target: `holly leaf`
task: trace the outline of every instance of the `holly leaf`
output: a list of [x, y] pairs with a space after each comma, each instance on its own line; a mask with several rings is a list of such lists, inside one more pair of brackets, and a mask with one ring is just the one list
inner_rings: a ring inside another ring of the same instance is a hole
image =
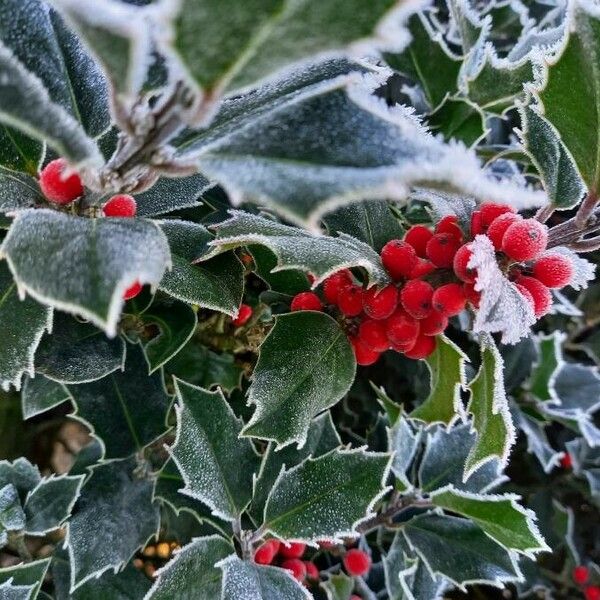
[[467, 519], [429, 513], [415, 517], [405, 524], [403, 531], [408, 543], [433, 575], [439, 574], [455, 583], [461, 590], [466, 591], [465, 586], [471, 583], [485, 583], [498, 587], [504, 587], [503, 583], [518, 581], [521, 576], [515, 556], [487, 536], [479, 526]]
[[485, 117], [483, 112], [478, 106], [460, 98], [448, 97], [435, 112], [428, 117], [427, 124], [433, 133], [441, 133], [446, 140], [459, 140], [469, 147], [474, 146], [486, 133]]
[[468, 479], [471, 474], [484, 464], [496, 457], [504, 468], [507, 464], [510, 450], [516, 439], [516, 433], [512, 421], [505, 392], [503, 378], [503, 360], [492, 338], [484, 336], [481, 340], [481, 366], [477, 374], [468, 386], [471, 394], [467, 410], [473, 417], [471, 430], [477, 433], [476, 443], [471, 447], [465, 466], [464, 480]]
[[311, 234], [298, 228], [285, 225], [272, 220], [245, 212], [235, 210], [230, 212], [231, 218], [215, 226], [216, 238], [210, 245], [215, 247], [215, 253], [242, 246], [255, 244], [265, 246], [277, 256], [277, 265], [271, 272], [276, 272], [292, 269], [311, 273], [315, 278], [313, 286], [317, 285], [332, 273], [345, 268], [361, 267], [367, 272], [372, 282], [381, 284], [389, 281], [389, 277], [384, 269], [378, 254], [364, 242], [346, 235], [335, 237]]
[[22, 411], [24, 419], [28, 419], [42, 413], [55, 407], [72, 398], [71, 397], [66, 387], [43, 376], [38, 374], [35, 378], [26, 377], [21, 393]]
[[[45, 201], [40, 191], [37, 181], [29, 175], [17, 172], [5, 166], [0, 166], [0, 213], [4, 213], [32, 207], [44, 203]], [[6, 165], [6, 161], [2, 156], [2, 150], [7, 148], [7, 145], [3, 143], [3, 138], [2, 131], [7, 129], [0, 124], [0, 162]], [[37, 173], [37, 163], [36, 163], [34, 172]]]
[[167, 430], [166, 417], [172, 400], [166, 393], [160, 371], [148, 376], [145, 358], [140, 346], [130, 346], [124, 370], [115, 372], [102, 379], [87, 384], [73, 385], [68, 387], [77, 409], [74, 417], [88, 426], [103, 446], [105, 459], [126, 457], [138, 452], [164, 434]]
[[350, 600], [354, 586], [354, 580], [343, 573], [331, 574], [326, 581], [320, 583], [320, 587], [324, 590], [328, 600]]
[[519, 496], [513, 494], [493, 495], [485, 495], [475, 494], [458, 490], [451, 485], [430, 494], [431, 501], [434, 505], [457, 514], [465, 516], [481, 527], [484, 532], [507, 549], [514, 550], [533, 559], [536, 553], [550, 550], [539, 531], [537, 527], [535, 514], [518, 504]]
[[212, 238], [211, 234], [201, 225], [188, 222], [174, 221], [163, 221], [161, 226], [168, 239], [174, 267], [164, 275], [159, 288], [170, 296], [181, 301], [228, 314], [235, 318], [242, 299], [244, 282], [243, 277], [243, 266], [232, 252], [198, 264], [191, 264], [201, 256], [207, 244]]
[[534, 338], [537, 350], [538, 357], [535, 363], [528, 386], [532, 394], [540, 401], [546, 401], [552, 398], [550, 391], [552, 378], [559, 366], [563, 364], [562, 351], [562, 344], [566, 338], [564, 334], [560, 332], [554, 332], [548, 335], [539, 335]]
[[24, 373], [33, 376], [34, 372], [34, 356], [44, 332], [52, 328], [52, 309], [41, 305], [32, 299], [19, 299], [17, 285], [13, 280], [9, 270], [4, 263], [0, 263], [0, 329], [2, 333], [3, 341], [0, 350], [0, 386], [6, 390], [12, 385], [19, 390]]
[[186, 208], [200, 206], [200, 199], [203, 193], [213, 185], [206, 178], [198, 173], [189, 177], [181, 178], [161, 178], [148, 190], [136, 196], [137, 212], [137, 217], [153, 217], [169, 213]]
[[466, 384], [465, 363], [469, 360], [459, 347], [444, 336], [438, 336], [435, 351], [425, 360], [431, 375], [430, 393], [423, 403], [411, 412], [410, 417], [430, 423], [442, 423], [449, 426], [458, 418], [463, 415], [464, 410], [461, 401], [461, 392]]
[[315, 541], [319, 539], [338, 539], [355, 534], [358, 524], [371, 515], [373, 507], [378, 499], [388, 490], [384, 487], [390, 463], [390, 454], [368, 452], [363, 449], [353, 450], [336, 450], [315, 459], [309, 457], [301, 464], [281, 472], [270, 493], [265, 508], [263, 529], [285, 540], [296, 540]]
[[14, 486], [18, 493], [21, 502], [24, 502], [28, 492], [37, 486], [41, 479], [41, 476], [38, 468], [30, 463], [27, 459], [21, 457], [12, 462], [4, 461], [0, 461], [0, 487], [10, 484]]
[[296, 441], [301, 448], [305, 444], [311, 419], [319, 413], [334, 405], [347, 393], [354, 379], [356, 364], [352, 350], [346, 335], [335, 321], [326, 314], [309, 311], [302, 311], [276, 317], [275, 325], [261, 345], [259, 358], [252, 376], [252, 383], [248, 392], [248, 404], [255, 404], [256, 410], [242, 431], [242, 435], [272, 440], [282, 447]]
[[0, 585], [10, 581], [13, 586], [29, 586], [33, 585], [33, 589], [31, 594], [31, 598], [36, 598], [50, 564], [50, 558], [40, 560], [36, 560], [31, 562], [18, 564], [0, 569]]
[[158, 532], [159, 521], [158, 506], [152, 502], [154, 481], [136, 476], [136, 460], [132, 459], [108, 462], [93, 467], [91, 477], [87, 480], [68, 525], [67, 544], [71, 566], [71, 592], [92, 578], [96, 578], [109, 569], [117, 570], [126, 564], [136, 551]]
[[0, 598], [3, 600], [28, 600], [32, 599], [35, 588], [34, 584], [30, 586], [24, 585], [13, 585], [10, 580], [0, 584]]
[[420, 429], [414, 430], [411, 426], [409, 420], [400, 415], [392, 427], [388, 429], [388, 445], [389, 449], [393, 454], [391, 468], [394, 475], [398, 481], [396, 485], [401, 484], [405, 490], [413, 487], [409, 479], [406, 474], [413, 460], [418, 449], [422, 431]]
[[22, 531], [25, 527], [25, 516], [20, 501], [18, 492], [14, 485], [9, 483], [0, 488], [0, 532]]
[[84, 479], [83, 475], [74, 476], [64, 475], [57, 477], [52, 476], [43, 479], [28, 493], [23, 507], [27, 519], [25, 528], [28, 535], [42, 536], [60, 527], [69, 516], [79, 494]]
[[222, 577], [221, 569], [214, 565], [231, 555], [234, 550], [232, 545], [225, 539], [217, 535], [206, 537], [196, 538], [176, 553], [173, 559], [155, 573], [155, 580], [149, 593], [144, 597], [148, 600], [171, 600], [175, 598], [193, 598], [197, 600], [213, 600], [221, 597]]
[[57, 313], [54, 319], [51, 333], [43, 338], [35, 354], [36, 373], [40, 373], [47, 378], [60, 383], [71, 384], [85, 383], [99, 379], [119, 369], [123, 369], [125, 360], [125, 342], [120, 338], [108, 339], [105, 333], [89, 323], [83, 323], [63, 313]]
[[242, 427], [241, 421], [237, 419], [220, 391], [210, 392], [175, 379], [178, 402], [176, 406], [177, 422], [176, 440], [170, 451], [186, 485], [180, 492], [201, 501], [211, 508], [213, 514], [227, 521], [235, 521], [251, 500], [253, 475], [258, 472], [259, 458], [250, 441], [239, 437]]
[[111, 337], [115, 336], [124, 293], [135, 281], [156, 286], [170, 263], [170, 255], [167, 241], [157, 224], [140, 219], [86, 218], [73, 217], [54, 210], [21, 211], [16, 217], [0, 249], [7, 261], [20, 291], [28, 293], [41, 302], [84, 317], [102, 329]]
[[312, 596], [305, 587], [296, 581], [288, 570], [269, 566], [263, 566], [251, 562], [243, 561], [234, 554], [216, 564], [223, 572], [221, 600], [269, 600], [273, 598], [284, 598], [288, 600], [312, 600]]
[[254, 483], [252, 501], [249, 510], [250, 514], [259, 523], [264, 513], [264, 509], [269, 493], [283, 468], [288, 469], [299, 464], [310, 456], [316, 458], [340, 446], [341, 441], [333, 423], [330, 412], [326, 411], [311, 421], [307, 434], [306, 442], [300, 450], [294, 446], [287, 446], [279, 451], [275, 451], [275, 444], [270, 443], [262, 458], [260, 469]]

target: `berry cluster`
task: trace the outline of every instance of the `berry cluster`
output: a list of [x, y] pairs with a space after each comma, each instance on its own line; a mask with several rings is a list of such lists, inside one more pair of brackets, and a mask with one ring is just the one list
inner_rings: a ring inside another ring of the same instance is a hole
[[[469, 265], [472, 254], [470, 242], [476, 235], [487, 235], [496, 249], [498, 263], [520, 292], [531, 304], [538, 318], [549, 310], [552, 300], [549, 288], [562, 287], [570, 282], [573, 274], [573, 264], [560, 254], [542, 254], [546, 248], [548, 237], [546, 226], [534, 219], [523, 219], [509, 206], [485, 202], [473, 213], [469, 232], [464, 232], [455, 216], [443, 217], [433, 230], [423, 225], [411, 226], [403, 240], [391, 240], [381, 250], [381, 261], [393, 282], [381, 289], [367, 288], [356, 283], [350, 270], [342, 270], [332, 275], [323, 283], [322, 296], [326, 304], [339, 312], [353, 347], [358, 365], [370, 365], [377, 361], [382, 352], [391, 349], [413, 359], [424, 359], [436, 348], [436, 336], [444, 332], [449, 318], [457, 315], [469, 304], [475, 309], [479, 308], [480, 292], [475, 289], [477, 274]], [[321, 311], [325, 309], [323, 300], [314, 292], [303, 292], [293, 297], [291, 311], [306, 310]]]
[[587, 585], [590, 580], [590, 571], [585, 565], [577, 565], [572, 572], [572, 580], [578, 585], [583, 587], [583, 593], [586, 600], [600, 600], [600, 587], [595, 585]]

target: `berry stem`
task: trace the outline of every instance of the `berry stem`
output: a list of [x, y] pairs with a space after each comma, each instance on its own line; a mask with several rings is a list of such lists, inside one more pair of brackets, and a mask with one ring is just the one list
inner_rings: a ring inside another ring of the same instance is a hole
[[402, 495], [392, 496], [392, 498], [384, 510], [367, 520], [361, 523], [356, 529], [358, 533], [365, 534], [381, 525], [391, 524], [395, 516], [403, 510], [409, 507], [429, 508], [434, 507], [430, 500], [421, 498], [413, 494], [408, 495]]
[[554, 247], [561, 245], [566, 245], [578, 252], [589, 252], [598, 249], [598, 245], [599, 241], [597, 237], [585, 239], [585, 236], [600, 232], [600, 208], [598, 208], [598, 203], [599, 199], [595, 191], [590, 191], [582, 203], [574, 217], [552, 228], [549, 233], [548, 249]]

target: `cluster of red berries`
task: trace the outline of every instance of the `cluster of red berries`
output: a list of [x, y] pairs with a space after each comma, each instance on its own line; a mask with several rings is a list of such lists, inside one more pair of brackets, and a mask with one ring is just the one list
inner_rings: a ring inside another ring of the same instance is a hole
[[[302, 583], [318, 582], [320, 578], [320, 572], [314, 562], [302, 559], [306, 549], [306, 543], [292, 542], [284, 544], [274, 539], [269, 539], [257, 548], [254, 555], [255, 562], [264, 565], [277, 564], [282, 568], [290, 570], [295, 579]], [[369, 572], [371, 565], [371, 557], [365, 552], [354, 547], [344, 552], [343, 561], [345, 569], [350, 576], [364, 576]], [[334, 544], [324, 542], [319, 544], [320, 548], [326, 550], [338, 547]]]
[[[70, 204], [84, 195], [84, 187], [79, 174], [71, 169], [65, 159], [59, 158], [48, 163], [41, 172], [39, 178], [40, 189], [49, 202], [63, 206]], [[125, 194], [113, 195], [103, 206], [101, 211], [105, 217], [112, 217], [131, 218], [135, 216], [137, 211], [137, 205], [135, 200], [131, 195]], [[138, 295], [142, 289], [141, 282], [136, 282], [122, 294], [125, 301]]]
[[[446, 329], [449, 318], [457, 315], [470, 303], [475, 309], [479, 307], [480, 292], [475, 290], [477, 273], [468, 267], [472, 254], [470, 242], [476, 235], [487, 235], [496, 249], [498, 261], [524, 297], [530, 302], [538, 318], [548, 311], [552, 301], [549, 288], [562, 287], [570, 282], [574, 267], [566, 257], [557, 254], [540, 256], [546, 248], [548, 237], [546, 226], [534, 219], [524, 219], [506, 205], [484, 203], [472, 216], [470, 231], [464, 232], [455, 216], [447, 216], [441, 219], [433, 231], [424, 225], [415, 225], [408, 230], [403, 240], [390, 240], [381, 251], [382, 264], [394, 282], [381, 289], [363, 287], [357, 284], [350, 270], [338, 271], [324, 281], [322, 295], [327, 305], [337, 307], [353, 347], [358, 365], [369, 365], [375, 363], [382, 352], [392, 349], [414, 359], [424, 359], [436, 349], [436, 337]], [[314, 292], [303, 292], [293, 297], [291, 311], [306, 310], [322, 311], [325, 307], [321, 297]], [[522, 264], [536, 259], [532, 265]]]
[[575, 583], [580, 586], [584, 586], [583, 591], [586, 600], [600, 600], [600, 586], [590, 585], [586, 585], [590, 579], [590, 571], [586, 566], [578, 565], [572, 570], [572, 578]]

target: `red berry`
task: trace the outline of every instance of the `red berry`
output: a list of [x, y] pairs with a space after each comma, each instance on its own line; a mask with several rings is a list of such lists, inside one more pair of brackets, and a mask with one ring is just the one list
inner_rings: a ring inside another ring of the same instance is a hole
[[471, 244], [467, 244], [460, 247], [454, 257], [453, 264], [454, 271], [457, 277], [467, 283], [474, 283], [477, 275], [476, 270], [467, 268], [472, 255]]
[[492, 222], [487, 230], [486, 234], [491, 241], [496, 250], [501, 250], [503, 237], [507, 229], [515, 222], [522, 220], [522, 216], [512, 213], [506, 213], [499, 216]]
[[140, 282], [136, 281], [124, 292], [123, 297], [124, 300], [129, 300], [137, 296], [142, 290], [142, 286]]
[[481, 292], [475, 290], [475, 287], [473, 283], [463, 283], [463, 291], [468, 302], [472, 304], [475, 308], [479, 308], [481, 297]]
[[406, 283], [402, 289], [400, 296], [403, 307], [409, 315], [417, 319], [421, 319], [428, 316], [432, 309], [431, 301], [433, 294], [433, 287], [428, 283], [417, 278]]
[[279, 540], [275, 539], [271, 539], [267, 541], [270, 543], [274, 550], [274, 553], [276, 556], [279, 551], [281, 546], [281, 542]]
[[404, 241], [409, 244], [414, 248], [417, 255], [422, 258], [426, 258], [426, 247], [429, 240], [433, 237], [433, 233], [424, 225], [414, 225], [405, 233]]
[[466, 297], [464, 293], [462, 285], [455, 283], [450, 283], [441, 286], [434, 291], [432, 298], [432, 307], [446, 317], [451, 317], [457, 315], [465, 308], [466, 302]]
[[516, 287], [520, 294], [525, 297], [525, 298], [531, 305], [533, 307], [535, 306], [535, 302], [533, 297], [531, 293], [527, 288], [520, 284], [516, 283]]
[[511, 258], [519, 262], [533, 260], [545, 250], [548, 239], [547, 226], [534, 219], [524, 219], [518, 220], [508, 227], [502, 239], [502, 251]]
[[482, 223], [481, 212], [479, 211], [474, 211], [471, 216], [471, 221], [470, 226], [471, 236], [474, 237], [477, 235], [485, 233], [485, 229]]
[[414, 248], [407, 242], [400, 240], [390, 240], [383, 248], [381, 252], [381, 257], [383, 265], [392, 278], [396, 280], [408, 277], [415, 266], [417, 262], [418, 258]]
[[291, 305], [291, 311], [304, 311], [308, 310], [317, 311], [322, 311], [323, 307], [322, 303], [318, 296], [313, 292], [303, 292], [296, 294], [292, 300]]
[[319, 570], [313, 562], [309, 561], [303, 561], [306, 569], [306, 578], [313, 580], [320, 580], [320, 575]]
[[448, 326], [448, 317], [435, 310], [427, 317], [420, 321], [420, 334], [428, 336], [434, 336], [442, 334]]
[[241, 304], [239, 308], [238, 315], [235, 319], [232, 320], [232, 324], [236, 327], [240, 327], [247, 323], [251, 317], [253, 313], [253, 309], [249, 305], [245, 304]]
[[338, 545], [334, 543], [329, 541], [324, 540], [318, 542], [319, 548], [327, 550], [335, 548]]
[[552, 304], [552, 295], [547, 287], [535, 278], [524, 276], [520, 276], [516, 281], [516, 283], [526, 288], [530, 293], [533, 299], [533, 304], [535, 316], [538, 318], [548, 313]]
[[352, 275], [350, 271], [346, 269], [344, 269], [333, 274], [324, 281], [323, 287], [323, 291], [325, 298], [329, 304], [337, 304], [338, 302], [340, 292], [353, 284]]
[[496, 218], [505, 213], [513, 213], [516, 211], [511, 207], [504, 204], [500, 204], [489, 202], [485, 202], [478, 208], [481, 215], [481, 222], [484, 229], [486, 230]]
[[434, 265], [441, 268], [452, 268], [454, 257], [461, 245], [461, 242], [451, 234], [444, 233], [434, 235], [428, 243], [426, 248], [427, 256]]
[[357, 316], [362, 312], [363, 306], [363, 290], [360, 286], [352, 285], [344, 289], [342, 294], [339, 295], [338, 300], [338, 306], [342, 313], [349, 317]]
[[453, 236], [462, 242], [463, 238], [463, 233], [458, 223], [458, 218], [454, 215], [449, 215], [442, 218], [438, 223], [435, 228], [435, 233], [447, 233]]
[[294, 578], [300, 582], [303, 582], [306, 576], [307, 572], [304, 562], [297, 558], [292, 558], [286, 560], [281, 563], [281, 568], [291, 571]]
[[417, 360], [418, 359], [424, 359], [433, 353], [437, 345], [436, 338], [432, 336], [421, 335], [417, 339], [413, 347], [404, 354], [409, 358]]
[[351, 338], [350, 341], [352, 345], [354, 352], [357, 364], [363, 366], [368, 366], [374, 364], [378, 359], [381, 353], [373, 349], [366, 344], [359, 338]]
[[361, 597], [355, 594], [353, 594], [350, 596], [350, 600], [362, 600]]
[[396, 287], [390, 284], [379, 290], [374, 286], [363, 293], [363, 308], [365, 313], [370, 317], [377, 320], [385, 319], [393, 313], [398, 303], [398, 291]]
[[431, 273], [437, 269], [429, 260], [419, 258], [415, 266], [409, 275], [409, 279], [415, 279], [423, 277]]
[[103, 205], [103, 213], [105, 217], [133, 217], [136, 215], [137, 205], [133, 196], [126, 194], [120, 194], [112, 197]]
[[533, 266], [533, 276], [549, 288], [561, 288], [567, 285], [572, 280], [574, 268], [572, 263], [567, 257], [557, 254], [553, 255], [549, 254], [538, 259]]
[[365, 575], [369, 572], [371, 565], [371, 557], [365, 552], [355, 548], [349, 550], [344, 557], [343, 562], [347, 572], [352, 576], [361, 576]]
[[562, 468], [567, 469], [571, 469], [573, 465], [571, 456], [569, 453], [565, 453], [561, 458], [560, 460], [560, 464]]
[[383, 352], [389, 348], [389, 341], [386, 332], [386, 327], [383, 321], [371, 320], [370, 319], [362, 322], [359, 327], [358, 335], [359, 339], [372, 349], [378, 352]]
[[279, 553], [286, 558], [300, 558], [303, 554], [306, 548], [306, 544], [298, 542], [291, 542], [287, 544], [281, 544], [279, 549]]
[[61, 205], [65, 205], [71, 203], [79, 197], [83, 195], [84, 190], [80, 176], [75, 171], [66, 177], [64, 175], [69, 169], [67, 161], [63, 157], [49, 162], [40, 173], [39, 182], [41, 190], [45, 197], [51, 202]]
[[584, 593], [586, 600], [600, 600], [600, 587], [596, 586], [589, 586], [585, 588]]
[[409, 345], [410, 348], [419, 334], [420, 328], [419, 322], [404, 311], [404, 310], [399, 309], [385, 321], [385, 328], [388, 340], [395, 346], [401, 346]]
[[276, 554], [276, 548], [270, 540], [265, 542], [255, 551], [254, 556], [254, 560], [256, 563], [266, 565], [271, 564]]
[[583, 565], [579, 565], [574, 568], [572, 572], [572, 577], [574, 582], [580, 585], [587, 583], [589, 579], [589, 569]]

